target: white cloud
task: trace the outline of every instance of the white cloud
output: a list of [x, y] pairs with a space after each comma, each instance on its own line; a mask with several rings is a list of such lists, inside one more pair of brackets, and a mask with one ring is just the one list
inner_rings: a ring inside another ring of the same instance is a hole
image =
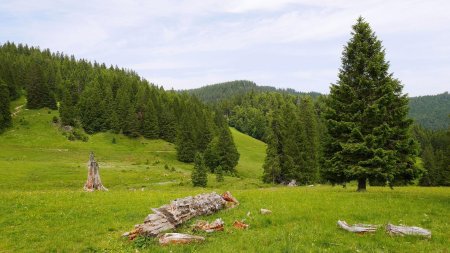
[[[387, 49], [387, 57], [391, 62], [392, 69], [403, 81], [406, 90], [413, 95], [415, 91], [434, 93], [445, 91], [449, 78], [444, 70], [450, 68], [450, 61], [447, 56], [450, 50], [450, 1], [400, 0], [394, 1], [372, 0], [367, 1], [347, 0], [239, 0], [217, 1], [210, 0], [108, 1], [52, 1], [48, 0], [32, 1], [18, 0], [14, 1], [0, 1], [0, 42], [10, 40], [45, 47], [81, 57], [135, 69], [150, 81], [176, 88], [185, 88], [234, 79], [251, 79], [261, 83], [306, 90], [328, 91], [329, 82], [335, 82], [342, 46], [350, 36], [351, 26], [360, 14], [368, 20]], [[418, 82], [426, 82], [431, 89], [421, 89]], [[420, 65], [427, 65], [426, 72]]]

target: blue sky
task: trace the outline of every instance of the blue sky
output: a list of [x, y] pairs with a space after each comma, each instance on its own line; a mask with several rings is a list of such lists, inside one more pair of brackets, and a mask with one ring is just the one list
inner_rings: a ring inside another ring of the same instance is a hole
[[195, 0], [175, 1], [171, 0], [153, 1], [70, 1], [26, 0], [8, 1], [0, 0], [0, 43], [10, 41], [37, 46], [74, 55], [78, 58], [84, 58], [135, 70], [149, 81], [169, 89], [183, 89], [200, 87], [207, 84], [240, 79], [252, 80], [261, 85], [268, 85], [284, 88], [293, 88], [300, 91], [318, 91], [327, 94], [330, 84], [336, 81], [343, 46], [350, 37], [351, 27], [360, 14], [369, 22], [386, 49], [386, 57], [391, 63], [391, 72], [404, 84], [404, 91], [412, 96], [434, 94], [450, 91], [450, 1], [394, 0], [390, 1], [372, 0], [280, 0], [276, 1], [262, 0], [233, 0], [221, 1]]

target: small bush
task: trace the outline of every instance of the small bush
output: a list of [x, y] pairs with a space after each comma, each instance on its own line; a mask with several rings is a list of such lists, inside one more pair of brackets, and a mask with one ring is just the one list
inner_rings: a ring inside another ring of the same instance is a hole
[[116, 138], [114, 136], [112, 139], [112, 144], [116, 144]]
[[57, 116], [53, 116], [52, 121], [55, 125], [56, 124], [59, 122], [59, 118]]

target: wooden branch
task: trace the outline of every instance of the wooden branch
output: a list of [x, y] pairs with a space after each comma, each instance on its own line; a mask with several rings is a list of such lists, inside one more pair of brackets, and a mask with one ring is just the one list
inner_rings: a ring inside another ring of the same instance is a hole
[[152, 209], [154, 213], [148, 215], [145, 219], [143, 224], [136, 225], [134, 230], [133, 230], [122, 235], [132, 240], [139, 235], [150, 237], [154, 237], [163, 232], [174, 228], [188, 220], [194, 217], [202, 215], [208, 215], [228, 207], [233, 207], [237, 205], [237, 200], [228, 191], [222, 195], [220, 195], [214, 192], [212, 193], [207, 193], [174, 200], [170, 204], [164, 205], [158, 208]]
[[234, 221], [233, 226], [238, 229], [246, 229], [250, 226], [247, 224], [246, 224], [242, 221], [236, 221], [238, 220]]
[[205, 238], [200, 236], [195, 236], [186, 234], [176, 233], [167, 233], [165, 234], [159, 238], [159, 242], [161, 245], [176, 244], [185, 244], [193, 242], [200, 242], [205, 240]]
[[413, 227], [404, 226], [402, 225], [398, 226], [391, 224], [386, 225], [386, 230], [389, 234], [394, 235], [398, 235], [402, 236], [407, 235], [416, 235], [431, 238], [431, 231], [428, 230], [423, 228], [413, 226]]
[[369, 224], [355, 224], [351, 226], [349, 225], [344, 221], [338, 220], [337, 225], [343, 229], [350, 232], [357, 233], [362, 233], [375, 232], [377, 228], [377, 226]]

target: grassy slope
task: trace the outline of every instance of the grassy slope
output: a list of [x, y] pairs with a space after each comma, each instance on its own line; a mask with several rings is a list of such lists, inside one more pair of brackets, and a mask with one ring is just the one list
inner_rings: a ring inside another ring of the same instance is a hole
[[[57, 112], [23, 110], [14, 119], [14, 128], [0, 136], [0, 252], [134, 252], [136, 244], [120, 238], [123, 232], [131, 229], [134, 224], [142, 222], [151, 207], [157, 207], [175, 198], [213, 190], [220, 192], [230, 190], [241, 201], [241, 205], [234, 209], [221, 212], [205, 219], [220, 217], [226, 222], [226, 231], [207, 235], [207, 242], [199, 245], [160, 247], [152, 239], [145, 243], [141, 252], [222, 252], [300, 252], [304, 251], [355, 252], [441, 252], [449, 249], [450, 192], [449, 188], [423, 188], [411, 187], [399, 188], [394, 191], [384, 188], [370, 188], [368, 193], [357, 193], [352, 189], [333, 188], [328, 186], [304, 188], [259, 188], [264, 145], [232, 129], [241, 157], [238, 170], [242, 178], [227, 178], [223, 184], [217, 184], [210, 175], [208, 190], [191, 188], [188, 181], [192, 165], [176, 162], [173, 145], [162, 141], [134, 140], [108, 133], [96, 134], [87, 143], [67, 141], [50, 121]], [[420, 226], [431, 229], [434, 235], [431, 240], [408, 237], [402, 238], [392, 238], [380, 231], [373, 235], [358, 236], [337, 229], [335, 225], [336, 219], [344, 219], [351, 223], [356, 222], [382, 224], [389, 222]], [[81, 189], [86, 177], [86, 164], [90, 150], [95, 151], [100, 164], [102, 179], [109, 192], [84, 193]], [[245, 218], [250, 225], [250, 230], [238, 232], [229, 226], [234, 220]], [[257, 215], [259, 208], [270, 208], [274, 213], [269, 216]], [[164, 169], [165, 163], [176, 168], [176, 172], [169, 172]], [[179, 231], [189, 231], [188, 226], [182, 226]], [[111, 144], [112, 137], [117, 138], [117, 144]], [[18, 123], [22, 117], [28, 124]], [[248, 211], [252, 212], [250, 218], [245, 215]]]
[[251, 178], [261, 179], [262, 175], [262, 168], [264, 161], [266, 149], [266, 144], [260, 141], [242, 133], [233, 128], [231, 128], [232, 135], [240, 154], [240, 158], [238, 166], [236, 168], [240, 176], [244, 177]]

